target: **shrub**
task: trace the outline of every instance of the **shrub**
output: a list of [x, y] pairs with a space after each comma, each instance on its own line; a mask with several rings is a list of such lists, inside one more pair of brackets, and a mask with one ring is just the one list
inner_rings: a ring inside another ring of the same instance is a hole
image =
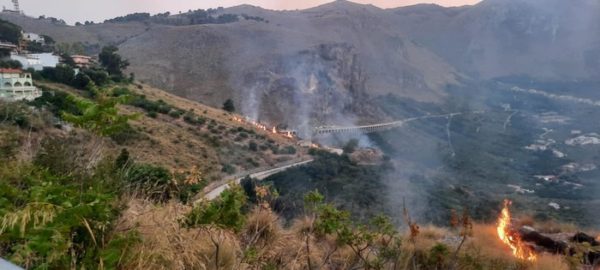
[[76, 97], [71, 95], [67, 96], [67, 100], [74, 103], [74, 104], [82, 114], [78, 115], [67, 112], [62, 112], [61, 116], [64, 120], [73, 124], [79, 127], [87, 129], [101, 136], [109, 136], [116, 133], [121, 132], [129, 126], [128, 121], [136, 117], [136, 115], [121, 115], [115, 105], [120, 104], [126, 101], [121, 97], [111, 97], [102, 92], [92, 89], [93, 93], [99, 93], [94, 101]]
[[55, 116], [60, 117], [62, 112], [64, 112], [75, 115], [83, 114], [81, 110], [73, 100], [69, 98], [69, 94], [61, 91], [57, 91], [49, 88], [43, 88], [42, 96], [29, 103], [31, 105], [37, 108], [41, 108], [44, 107], [51, 111]]
[[110, 138], [119, 145], [124, 145], [129, 143], [143, 138], [141, 133], [137, 130], [132, 127], [131, 125], [127, 124], [123, 129], [109, 135]]
[[254, 141], [250, 141], [249, 144], [249, 149], [252, 151], [256, 151], [254, 152], [258, 151], [258, 146], [256, 142]]
[[173, 117], [174, 118], [179, 118], [183, 115], [184, 115], [185, 112], [179, 109], [173, 109], [169, 112], [169, 116]]
[[428, 268], [433, 269], [447, 269], [449, 265], [448, 265], [450, 257], [450, 250], [446, 245], [442, 244], [435, 244], [429, 251], [426, 261]]
[[189, 124], [194, 125], [203, 125], [206, 121], [205, 119], [197, 116], [193, 113], [191, 112], [189, 112], [184, 115], [184, 121]]
[[147, 116], [151, 118], [157, 118], [158, 116], [157, 112], [153, 111], [149, 111], [151, 112], [147, 112]]
[[123, 96], [130, 96], [132, 95], [131, 91], [127, 88], [123, 87], [118, 87], [120, 88], [116, 88], [112, 89], [112, 95], [116, 97]]
[[120, 153], [118, 157], [116, 158], [115, 163], [116, 168], [120, 169], [124, 168], [128, 165], [129, 165], [130, 160], [130, 156], [128, 150], [124, 148], [123, 148]]
[[0, 129], [0, 161], [5, 162], [14, 158], [17, 153], [20, 142], [19, 137], [16, 132], [9, 129]]
[[138, 240], [131, 234], [114, 233], [109, 226], [118, 218], [120, 205], [118, 202], [119, 190], [111, 178], [107, 178], [100, 169], [89, 176], [56, 175], [47, 169], [31, 165], [19, 165], [2, 163], [0, 169], [0, 184], [0, 223], [7, 226], [0, 226], [0, 245], [3, 257], [31, 269], [96, 269], [100, 261], [106, 269], [121, 269], [122, 258], [128, 257], [130, 247]]
[[224, 164], [222, 164], [222, 168], [221, 171], [228, 174], [234, 174], [236, 172], [236, 168], [230, 164], [226, 163]]
[[89, 84], [92, 80], [90, 77], [82, 72], [79, 72], [75, 77], [73, 80], [71, 85], [76, 88], [81, 89], [85, 89]]
[[82, 73], [89, 77], [91, 81], [92, 81], [98, 86], [104, 86], [110, 83], [111, 83], [111, 79], [109, 75], [105, 70], [96, 68], [92, 68], [94, 69], [85, 69], [80, 72]]
[[171, 174], [165, 168], [147, 164], [136, 164], [129, 169], [126, 175], [126, 180], [128, 181], [130, 189], [140, 192], [152, 200], [159, 202], [165, 202], [172, 198], [174, 188], [171, 179]]
[[17, 102], [11, 103], [0, 102], [0, 119], [2, 119], [2, 122], [17, 126], [21, 128], [26, 128], [30, 127], [30, 122], [29, 116], [30, 112], [28, 108], [21, 102]]
[[188, 227], [194, 227], [205, 224], [211, 224], [232, 229], [238, 232], [241, 230], [245, 222], [245, 216], [242, 211], [247, 199], [246, 195], [239, 185], [232, 185], [230, 188], [222, 192], [219, 198], [209, 202], [204, 201], [193, 208], [193, 210], [183, 219], [183, 224]]
[[34, 158], [33, 162], [36, 166], [47, 169], [55, 175], [65, 175], [72, 174], [79, 169], [76, 161], [77, 157], [77, 151], [74, 147], [72, 142], [67, 139], [55, 138], [47, 138], [41, 142], [41, 148]]
[[287, 146], [279, 153], [282, 154], [292, 155], [296, 154], [297, 151], [295, 147], [291, 146]]

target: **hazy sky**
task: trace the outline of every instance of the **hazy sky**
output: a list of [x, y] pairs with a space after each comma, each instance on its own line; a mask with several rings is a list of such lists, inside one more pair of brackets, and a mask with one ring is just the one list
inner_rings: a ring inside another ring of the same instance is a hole
[[[97, 22], [105, 19], [123, 15], [135, 12], [143, 12], [156, 13], [168, 11], [172, 12], [185, 11], [192, 9], [218, 7], [228, 7], [243, 4], [248, 4], [255, 5], [270, 9], [299, 9], [316, 6], [324, 3], [331, 2], [331, 0], [211, 0], [20, 0], [21, 9], [28, 15], [33, 16], [45, 15], [64, 19], [71, 24], [77, 21], [93, 20]], [[478, 3], [480, 0], [356, 0], [353, 2], [373, 4], [383, 8], [396, 7], [421, 3], [435, 3], [446, 6], [454, 6]], [[0, 5], [8, 7], [12, 7], [12, 2], [9, 0], [0, 0]]]

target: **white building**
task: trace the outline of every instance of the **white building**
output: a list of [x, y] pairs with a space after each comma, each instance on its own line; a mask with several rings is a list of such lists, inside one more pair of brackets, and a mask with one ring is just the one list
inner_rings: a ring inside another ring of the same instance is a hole
[[42, 91], [35, 87], [33, 84], [32, 78], [30, 73], [26, 73], [21, 70], [17, 69], [0, 69], [0, 100], [8, 101], [27, 100], [32, 100], [41, 96], [42, 95]]
[[34, 33], [24, 33], [26, 32], [22, 33], [23, 40], [27, 41], [40, 43], [44, 45], [45, 41], [44, 37], [38, 34]]
[[10, 57], [11, 60], [15, 60], [20, 62], [23, 68], [23, 69], [27, 69], [32, 68], [37, 71], [41, 71], [45, 67], [56, 67], [60, 62], [60, 57], [51, 53], [26, 54], [16, 54], [12, 53]]

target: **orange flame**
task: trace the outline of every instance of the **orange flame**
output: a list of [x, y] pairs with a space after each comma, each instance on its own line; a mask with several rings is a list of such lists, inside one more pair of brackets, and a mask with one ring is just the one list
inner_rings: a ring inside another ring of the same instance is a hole
[[498, 220], [497, 232], [500, 239], [502, 241], [511, 248], [513, 255], [517, 258], [523, 260], [535, 261], [537, 258], [532, 249], [525, 245], [523, 243], [519, 235], [510, 230], [511, 216], [509, 209], [509, 206], [513, 203], [509, 200], [505, 200], [503, 209], [500, 216]]

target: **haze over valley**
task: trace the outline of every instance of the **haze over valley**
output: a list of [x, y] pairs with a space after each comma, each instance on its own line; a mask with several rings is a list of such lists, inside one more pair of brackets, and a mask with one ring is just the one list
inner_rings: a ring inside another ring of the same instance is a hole
[[[600, 2], [593, 0], [486, 0], [470, 5], [451, 7], [427, 4], [388, 8], [339, 0], [311, 8], [296, 10], [272, 10], [249, 5], [174, 13], [135, 13], [95, 23], [90, 21], [69, 25], [57, 18], [27, 16], [10, 10], [0, 13], [2, 24], [53, 39], [42, 51], [63, 57], [57, 68], [32, 70], [34, 83], [47, 94], [28, 104], [36, 112], [54, 109], [54, 124], [44, 122], [38, 146], [16, 154], [22, 161], [35, 156], [33, 148], [44, 152], [43, 136], [69, 137], [69, 129], [93, 131], [94, 125], [71, 120], [64, 113], [85, 116], [88, 110], [75, 110], [53, 96], [56, 91], [102, 103], [102, 96], [121, 98], [119, 112], [139, 114], [127, 124], [141, 137], [111, 136], [96, 132], [101, 137], [95, 145], [84, 145], [82, 137], [76, 139], [83, 149], [103, 149], [84, 166], [76, 166], [83, 176], [103, 160], [125, 148], [138, 163], [164, 166], [169, 173], [186, 172], [178, 186], [149, 192], [141, 177], [116, 227], [146, 222], [149, 217], [131, 214], [157, 207], [134, 196], [143, 195], [166, 207], [144, 212], [163, 216], [179, 207], [191, 211], [188, 215], [163, 219], [210, 234], [198, 224], [220, 224], [217, 228], [231, 230], [232, 247], [243, 247], [225, 269], [239, 269], [251, 265], [276, 265], [276, 269], [351, 269], [351, 265], [363, 265], [357, 269], [399, 269], [387, 258], [380, 264], [359, 252], [346, 260], [334, 244], [307, 228], [298, 245], [324, 241], [333, 248], [316, 251], [315, 262], [293, 261], [276, 257], [286, 252], [271, 246], [279, 255], [274, 255], [254, 246], [265, 235], [239, 232], [247, 223], [231, 224], [232, 216], [216, 218], [227, 206], [214, 205], [214, 201], [235, 203], [235, 189], [245, 190], [248, 202], [268, 209], [282, 230], [295, 230], [299, 220], [317, 223], [327, 209], [309, 205], [319, 198], [348, 213], [349, 220], [366, 222], [384, 213], [392, 226], [413, 234], [416, 223], [440, 227], [461, 226], [476, 232], [472, 243], [467, 232], [452, 236], [445, 232], [433, 242], [449, 246], [445, 261], [435, 264], [411, 254], [404, 269], [491, 269], [487, 261], [479, 268], [463, 261], [465, 240], [470, 253], [483, 235], [497, 232], [484, 226], [503, 224], [502, 207], [514, 209], [516, 218], [508, 217], [505, 242], [500, 225], [498, 245], [507, 244], [510, 264], [496, 269], [549, 269], [535, 263], [555, 259], [572, 269], [595, 269], [600, 261], [600, 251], [594, 242], [591, 251], [564, 240], [574, 232], [600, 230], [600, 120]], [[65, 57], [75, 60], [84, 55], [98, 66], [81, 66], [74, 60], [68, 81], [59, 71]], [[533, 238], [529, 229], [553, 241], [552, 248]], [[249, 216], [254, 206], [244, 204], [235, 210]], [[140, 242], [147, 248], [165, 239]], [[200, 181], [188, 185], [197, 169]], [[413, 249], [416, 255], [419, 241], [411, 238]], [[17, 132], [23, 139], [29, 136], [24, 129]], [[171, 195], [156, 200], [156, 193]], [[457, 210], [463, 219], [456, 226]], [[378, 254], [388, 254], [367, 244]], [[99, 81], [97, 71], [107, 75]], [[212, 259], [197, 265], [216, 263]], [[81, 77], [89, 77], [81, 86]], [[142, 269], [130, 266], [121, 269]]]

